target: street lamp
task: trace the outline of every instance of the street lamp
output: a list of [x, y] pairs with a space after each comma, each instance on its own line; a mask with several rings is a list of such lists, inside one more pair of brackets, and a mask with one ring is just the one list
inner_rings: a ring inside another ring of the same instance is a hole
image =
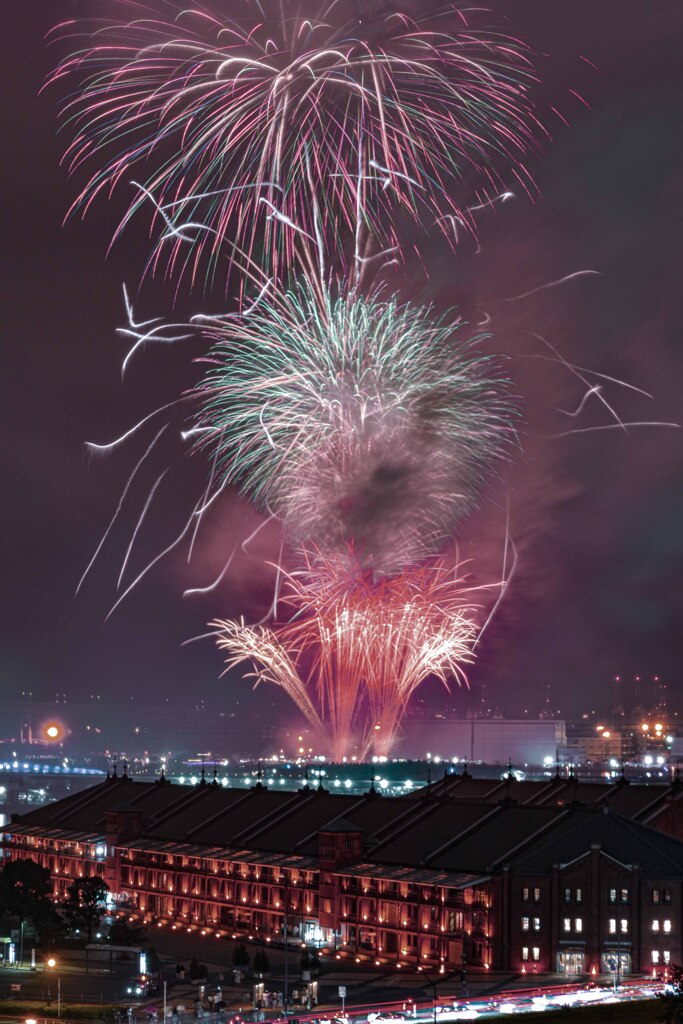
[[[57, 1017], [61, 1017], [61, 978], [58, 972], [57, 975]], [[57, 961], [52, 956], [46, 961], [46, 966], [52, 970], [57, 967]]]
[[433, 1024], [436, 1024], [437, 1020], [437, 982], [430, 978], [421, 966], [416, 969], [421, 973], [431, 987], [433, 994], [433, 1003], [432, 1010]]

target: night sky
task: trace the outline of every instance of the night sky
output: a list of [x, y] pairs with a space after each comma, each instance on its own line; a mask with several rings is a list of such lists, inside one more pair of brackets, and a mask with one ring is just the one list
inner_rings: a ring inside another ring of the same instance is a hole
[[[541, 193], [534, 205], [520, 195], [480, 219], [481, 251], [469, 243], [456, 257], [435, 242], [427, 254], [432, 273], [427, 283], [416, 266], [398, 282], [405, 296], [459, 306], [470, 320], [491, 316], [491, 349], [503, 353], [524, 409], [522, 448], [461, 530], [460, 549], [482, 579], [498, 572], [506, 487], [520, 564], [508, 597], [482, 643], [469, 679], [509, 714], [537, 709], [549, 683], [564, 714], [609, 701], [608, 682], [614, 673], [662, 675], [676, 704], [681, 694], [679, 639], [683, 594], [682, 431], [652, 428], [553, 437], [573, 427], [610, 423], [594, 400], [578, 420], [557, 411], [576, 409], [586, 388], [567, 372], [537, 355], [550, 351], [533, 335], [541, 335], [574, 363], [630, 382], [653, 395], [653, 400], [612, 386], [605, 392], [624, 420], [682, 421], [681, 262], [683, 167], [680, 125], [683, 15], [678, 0], [507, 0], [488, 4], [541, 53], [538, 107], [558, 106], [570, 124], [553, 123], [554, 140], [530, 160]], [[221, 659], [208, 640], [181, 647], [216, 615], [260, 617], [270, 600], [270, 577], [263, 561], [278, 556], [278, 530], [266, 529], [218, 592], [204, 598], [182, 598], [185, 587], [207, 584], [218, 572], [233, 545], [259, 525], [259, 515], [232, 495], [216, 506], [189, 568], [180, 554], [163, 561], [108, 621], [118, 570], [148, 488], [170, 459], [175, 461], [151, 508], [130, 559], [138, 570], [181, 529], [205, 478], [203, 464], [177, 460], [181, 450], [170, 442], [130, 494], [123, 515], [77, 599], [73, 591], [113, 512], [128, 474], [144, 449], [141, 440], [105, 459], [88, 455], [84, 440], [107, 441], [197, 380], [200, 344], [147, 350], [121, 385], [122, 281], [129, 285], [140, 318], [221, 311], [221, 297], [188, 292], [162, 280], [147, 281], [136, 291], [148, 247], [144, 222], [138, 221], [106, 257], [108, 243], [129, 198], [124, 189], [111, 202], [97, 201], [87, 219], [61, 223], [77, 188], [58, 164], [68, 136], [57, 135], [57, 89], [38, 95], [42, 81], [63, 51], [44, 47], [43, 36], [51, 25], [78, 12], [107, 13], [108, 0], [7, 0], [4, 4], [3, 209], [3, 595], [0, 698], [31, 690], [36, 696], [106, 694], [178, 703], [212, 692], [246, 718], [289, 716], [289, 703], [273, 690], [252, 696], [249, 681], [219, 680]], [[600, 271], [516, 301], [505, 300], [584, 268]], [[429, 682], [421, 694], [434, 707], [466, 705]], [[572, 87], [586, 98], [590, 110], [569, 93]]]

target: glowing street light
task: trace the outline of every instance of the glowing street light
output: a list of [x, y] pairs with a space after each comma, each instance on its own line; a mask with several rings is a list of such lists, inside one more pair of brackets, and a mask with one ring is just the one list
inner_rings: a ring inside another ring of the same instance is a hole
[[[57, 1017], [61, 1017], [61, 978], [59, 974], [57, 974]], [[46, 966], [51, 969], [55, 969], [57, 966], [57, 962], [54, 957], [50, 957], [46, 962]]]

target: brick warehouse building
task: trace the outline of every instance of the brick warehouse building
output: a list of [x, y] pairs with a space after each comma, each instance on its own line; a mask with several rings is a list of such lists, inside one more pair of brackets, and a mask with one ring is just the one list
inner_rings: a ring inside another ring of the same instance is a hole
[[573, 778], [534, 782], [474, 779], [465, 770], [407, 797], [337, 794], [306, 787], [296, 792], [272, 791], [259, 783], [250, 789], [231, 789], [204, 781], [194, 787], [118, 777], [13, 819], [2, 840], [7, 858], [33, 858], [51, 870], [57, 902], [74, 877], [98, 874], [105, 878], [119, 907], [134, 917], [174, 927], [276, 942], [287, 932], [347, 958], [453, 970], [462, 966], [527, 971], [646, 973], [682, 959], [683, 841], [650, 826], [655, 823], [678, 836], [683, 785], [643, 786], [626, 783], [584, 784]]

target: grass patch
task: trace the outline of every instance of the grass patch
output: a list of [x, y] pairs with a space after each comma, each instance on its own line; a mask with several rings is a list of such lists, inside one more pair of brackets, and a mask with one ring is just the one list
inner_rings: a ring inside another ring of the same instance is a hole
[[[59, 1019], [63, 1020], [86, 1021], [112, 1020], [116, 1010], [121, 1008], [112, 1004], [90, 1003], [61, 1003]], [[0, 1016], [11, 1015], [32, 1016], [38, 1018], [58, 1018], [57, 1007], [55, 1000], [49, 1007], [44, 1000], [25, 1000], [9, 999], [0, 1001]]]

